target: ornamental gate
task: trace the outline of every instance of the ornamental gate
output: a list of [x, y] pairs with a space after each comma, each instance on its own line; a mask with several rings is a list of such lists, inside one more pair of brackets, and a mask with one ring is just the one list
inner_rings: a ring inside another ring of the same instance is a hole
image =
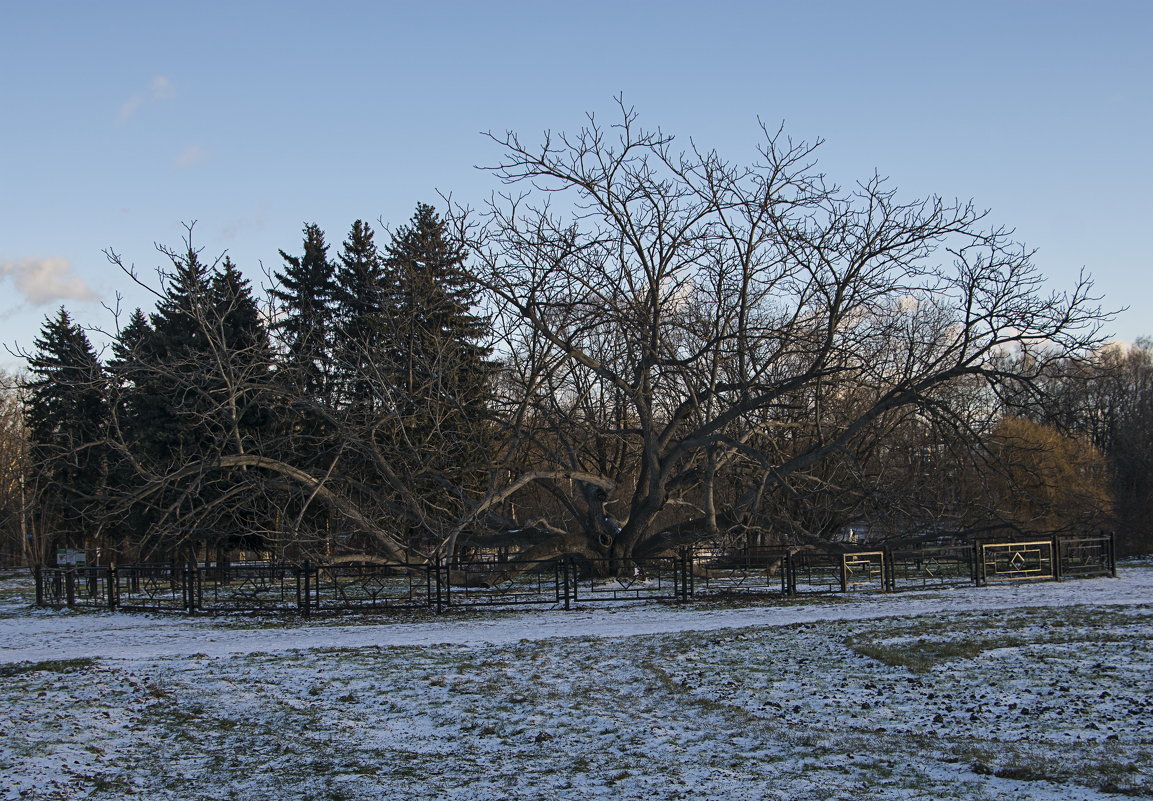
[[979, 545], [978, 574], [978, 583], [993, 583], [1011, 581], [1046, 579], [1055, 579], [1057, 575], [1053, 556], [1054, 544], [1052, 540], [1040, 540], [1031, 542], [985, 543]]

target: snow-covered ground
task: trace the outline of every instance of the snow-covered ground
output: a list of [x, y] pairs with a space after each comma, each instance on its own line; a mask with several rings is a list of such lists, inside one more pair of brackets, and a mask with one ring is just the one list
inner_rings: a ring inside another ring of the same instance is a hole
[[643, 605], [566, 611], [478, 612], [442, 617], [293, 622], [43, 611], [28, 608], [26, 577], [0, 582], [0, 799], [741, 799], [1085, 799], [1153, 796], [1153, 564], [1124, 566], [1118, 578], [763, 603], [747, 607]]

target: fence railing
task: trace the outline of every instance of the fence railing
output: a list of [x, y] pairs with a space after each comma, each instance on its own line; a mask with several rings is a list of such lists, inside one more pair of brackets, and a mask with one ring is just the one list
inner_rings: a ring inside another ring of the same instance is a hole
[[198, 613], [294, 613], [304, 615], [405, 610], [535, 605], [556, 608], [605, 602], [644, 601], [681, 601], [723, 595], [775, 595], [783, 597], [852, 592], [884, 592], [939, 587], [1116, 575], [1112, 535], [1064, 536], [1021, 541], [987, 540], [961, 545], [920, 547], [894, 544], [841, 553], [812, 550], [757, 548], [734, 552], [689, 547], [672, 556], [614, 562], [568, 558], [543, 561], [462, 561], [401, 564], [311, 564], [272, 563], [233, 565], [176, 564], [35, 568], [36, 603], [42, 606]]

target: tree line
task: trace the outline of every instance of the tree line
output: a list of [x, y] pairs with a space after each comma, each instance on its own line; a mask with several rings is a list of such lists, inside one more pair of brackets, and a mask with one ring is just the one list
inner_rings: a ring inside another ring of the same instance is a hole
[[[703, 541], [733, 547], [834, 541], [854, 526], [883, 536], [932, 537], [1003, 529], [1033, 532], [1118, 526], [1132, 548], [1143, 547], [1150, 348], [1101, 349], [1102, 313], [1086, 279], [1066, 293], [1046, 292], [1031, 253], [971, 205], [932, 198], [905, 202], [879, 177], [842, 189], [816, 169], [816, 145], [765, 130], [757, 165], [742, 166], [640, 126], [624, 107], [611, 127], [590, 116], [585, 128], [529, 146], [513, 133], [494, 137], [504, 156], [491, 172], [508, 187], [479, 209], [423, 205], [381, 245], [372, 226], [357, 220], [334, 257], [323, 230], [311, 223], [258, 293], [226, 256], [207, 264], [191, 237], [164, 256], [153, 310], [138, 309], [119, 325], [107, 354], [99, 354], [65, 308], [47, 319], [31, 350], [21, 390], [26, 441], [23, 523], [42, 560], [57, 546], [101, 548], [109, 560], [178, 558], [248, 549], [289, 558], [370, 557], [400, 562], [463, 554], [567, 555], [621, 563]], [[143, 281], [115, 252], [108, 253], [132, 280]]]

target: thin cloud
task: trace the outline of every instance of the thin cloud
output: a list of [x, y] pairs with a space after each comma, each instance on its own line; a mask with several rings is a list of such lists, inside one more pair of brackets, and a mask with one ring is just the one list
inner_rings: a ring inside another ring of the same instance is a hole
[[205, 153], [204, 148], [197, 142], [186, 147], [178, 153], [174, 160], [174, 165], [179, 168], [190, 168], [196, 166], [204, 159]]
[[150, 88], [152, 99], [157, 100], [165, 100], [170, 99], [175, 96], [175, 89], [170, 79], [167, 76], [159, 75], [152, 78], [150, 84]]
[[122, 103], [119, 114], [119, 120], [123, 122], [134, 116], [144, 101], [143, 95], [134, 95]]
[[123, 123], [134, 116], [142, 106], [149, 102], [169, 100], [175, 96], [175, 88], [172, 82], [167, 76], [157, 75], [151, 79], [147, 89], [131, 96], [121, 104], [118, 117], [119, 121]]
[[225, 223], [221, 231], [221, 238], [230, 241], [235, 240], [243, 234], [248, 234], [258, 231], [262, 231], [266, 228], [271, 207], [266, 203], [260, 206], [251, 214], [233, 219]]
[[0, 261], [0, 276], [8, 279], [30, 304], [37, 306], [49, 305], [63, 300], [92, 301], [98, 299], [97, 295], [80, 276], [76, 275], [70, 262], [63, 258], [30, 258], [13, 261]]

